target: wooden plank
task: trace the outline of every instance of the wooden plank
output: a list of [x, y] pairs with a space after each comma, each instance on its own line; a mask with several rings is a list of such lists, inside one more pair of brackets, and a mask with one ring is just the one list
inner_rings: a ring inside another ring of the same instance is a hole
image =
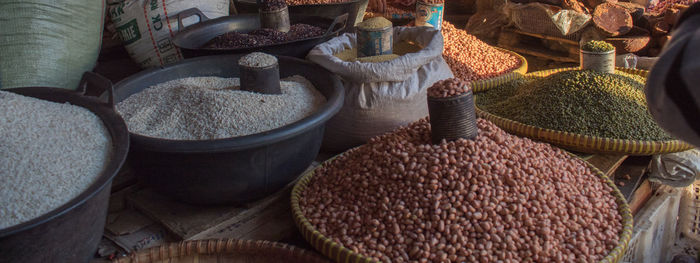
[[627, 200], [630, 201], [635, 191], [642, 183], [648, 166], [651, 160], [651, 156], [632, 156], [627, 158], [613, 176], [614, 181]]
[[142, 214], [134, 210], [130, 209], [127, 209], [120, 212], [111, 214], [108, 217], [108, 221], [105, 227], [107, 231], [114, 235], [118, 236], [130, 234], [134, 233], [154, 223], [153, 221], [146, 217]]
[[574, 40], [567, 39], [551, 36], [540, 34], [528, 32], [513, 28], [507, 28], [509, 29], [504, 29], [504, 30], [523, 35], [525, 35], [542, 39], [551, 40], [560, 42], [572, 45], [578, 46], [580, 44], [576, 41], [572, 41]]
[[530, 46], [526, 48], [521, 45], [515, 46], [511, 46], [503, 45], [499, 43], [498, 46], [507, 49], [520, 53], [526, 54], [555, 61], [564, 62], [578, 62], [578, 60], [568, 56], [568, 54], [564, 54], [561, 52], [555, 52], [539, 47]]
[[586, 159], [589, 163], [602, 171], [606, 176], [611, 177], [613, 174], [628, 156], [626, 155], [621, 155], [599, 154], [595, 154]]
[[240, 218], [252, 213], [256, 213], [275, 201], [279, 196], [275, 195], [244, 206], [200, 206], [192, 205], [171, 200], [166, 197], [156, 193], [151, 188], [146, 188], [132, 195], [128, 199], [133, 206], [140, 211], [154, 220], [160, 223], [170, 231], [182, 239], [189, 239], [194, 236], [225, 221], [236, 220], [240, 220]]
[[[285, 204], [289, 203], [289, 197], [295, 181], [290, 183], [281, 190], [263, 199], [240, 206], [202, 206], [192, 205], [171, 200], [155, 192], [151, 188], [146, 188], [135, 193], [128, 197], [129, 203], [138, 210], [155, 221], [160, 223], [171, 232], [181, 239], [187, 240], [212, 236], [217, 231], [230, 226], [235, 226], [230, 231], [239, 231], [228, 235], [243, 235], [253, 230], [263, 223], [263, 220], [252, 220], [259, 218], [259, 214], [266, 212], [271, 205], [281, 202]], [[314, 162], [309, 170], [316, 166], [319, 162]], [[247, 228], [241, 228], [237, 226], [242, 225]]]
[[632, 197], [628, 202], [633, 215], [636, 215], [639, 210], [644, 207], [644, 206], [651, 197], [653, 193], [653, 190], [649, 181], [644, 179], [640, 186], [634, 193]]
[[263, 240], [278, 241], [282, 239], [287, 238], [295, 232], [295, 226], [292, 217], [289, 195], [284, 195], [286, 196], [258, 213], [249, 214], [236, 220], [230, 220], [190, 238], [191, 239], [232, 238], [240, 239]]

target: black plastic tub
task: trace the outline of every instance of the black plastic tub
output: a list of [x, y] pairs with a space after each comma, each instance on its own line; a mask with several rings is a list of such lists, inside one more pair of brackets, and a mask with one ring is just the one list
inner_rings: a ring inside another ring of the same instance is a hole
[[[184, 202], [198, 204], [236, 204], [258, 199], [279, 190], [293, 180], [307, 168], [317, 155], [321, 144], [326, 121], [338, 112], [343, 103], [344, 93], [342, 85], [338, 77], [317, 65], [300, 59], [279, 56], [280, 78], [296, 75], [305, 76], [328, 100], [317, 112], [295, 123], [265, 132], [246, 136], [223, 139], [193, 141], [160, 139], [131, 133], [131, 148], [129, 159], [137, 178], [164, 195]], [[141, 73], [128, 78], [115, 85], [115, 101], [122, 101], [129, 96], [156, 84], [180, 78], [202, 76], [239, 77], [237, 60], [243, 55], [226, 55], [188, 59], [166, 67]]]
[[104, 169], [93, 184], [84, 192], [64, 205], [30, 221], [4, 229], [0, 229], [0, 262], [87, 262], [93, 257], [103, 233], [106, 220], [110, 191], [112, 180], [125, 161], [129, 146], [129, 135], [125, 124], [122, 119], [113, 109], [111, 101], [106, 103], [94, 97], [83, 96], [87, 83], [90, 88], [95, 87], [111, 91], [111, 83], [93, 74], [86, 73], [77, 92], [65, 89], [38, 87], [17, 88], [4, 90], [13, 93], [60, 103], [67, 102], [71, 104], [83, 107], [96, 114], [102, 121], [111, 136], [111, 149], [110, 158], [106, 164]]
[[276, 44], [242, 48], [217, 48], [207, 47], [206, 44], [217, 36], [233, 31], [241, 33], [245, 33], [261, 28], [258, 14], [243, 14], [232, 16], [227, 16], [209, 20], [198, 9], [194, 8], [178, 13], [178, 20], [181, 26], [183, 19], [192, 16], [198, 16], [201, 22], [187, 27], [176, 34], [172, 40], [173, 44], [181, 50], [184, 57], [189, 58], [203, 56], [229, 54], [245, 54], [253, 52], [262, 52], [277, 55], [305, 58], [309, 51], [317, 45], [337, 36], [347, 25], [348, 15], [347, 13], [331, 19], [317, 16], [301, 15], [290, 15], [291, 24], [302, 23], [317, 26], [326, 30], [324, 34], [320, 36]]

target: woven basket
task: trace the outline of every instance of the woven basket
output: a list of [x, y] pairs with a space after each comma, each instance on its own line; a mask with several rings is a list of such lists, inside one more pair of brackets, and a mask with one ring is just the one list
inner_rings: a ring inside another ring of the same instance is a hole
[[[496, 77], [491, 78], [477, 81], [478, 82], [484, 82], [489, 81], [493, 83], [502, 83], [518, 78], [527, 73], [528, 68], [528, 64], [526, 58], [515, 52], [505, 49], [497, 47], [492, 47], [498, 50], [512, 55], [518, 58], [521, 62], [520, 66], [507, 73], [505, 73]], [[474, 92], [479, 92], [473, 86]]]
[[158, 262], [177, 263], [227, 263], [240, 262], [263, 263], [289, 262], [292, 263], [315, 263], [330, 262], [317, 254], [285, 244], [267, 241], [242, 240], [230, 239], [221, 239], [219, 240], [203, 240], [185, 241], [177, 243], [172, 243], [140, 251], [133, 253], [128, 256], [114, 260], [115, 263], [154, 263]]
[[[491, 114], [476, 107], [477, 116], [489, 120], [501, 128], [509, 133], [534, 139], [553, 144], [563, 148], [578, 152], [589, 153], [623, 154], [630, 155], [649, 155], [676, 152], [687, 150], [694, 147], [684, 142], [677, 140], [655, 141], [643, 141], [605, 138], [547, 129], [525, 124]], [[509, 80], [486, 80], [473, 83], [473, 89], [477, 92], [484, 91], [498, 86]], [[574, 70], [579, 68], [563, 68], [534, 72], [525, 76], [544, 77], [554, 73], [569, 70]], [[619, 70], [628, 73], [646, 77], [648, 71], [635, 69], [617, 68]]]
[[511, 81], [520, 78], [527, 73], [528, 68], [528, 64], [526, 58], [513, 51], [497, 47], [493, 47], [496, 49], [508, 53], [517, 57], [521, 61], [521, 65], [517, 68], [509, 72], [493, 78], [485, 79], [472, 82], [472, 89], [475, 93], [487, 90], [489, 89]]
[[[357, 262], [376, 262], [341, 245], [324, 236], [312, 226], [301, 210], [299, 200], [319, 166], [315, 169], [305, 173], [293, 188], [292, 193], [291, 202], [294, 220], [296, 224], [303, 236], [310, 244], [324, 255], [330, 258], [336, 262], [344, 263]], [[584, 161], [591, 169], [593, 173], [604, 179], [605, 183], [612, 188], [621, 217], [623, 227], [618, 244], [607, 257], [602, 260], [603, 263], [615, 263], [620, 261], [624, 254], [627, 248], [632, 235], [633, 227], [633, 217], [630, 208], [622, 194], [609, 177], [605, 176], [603, 172], [589, 163]], [[337, 156], [328, 160], [322, 164], [322, 166], [338, 157]], [[571, 154], [575, 158], [580, 158], [572, 154]]]

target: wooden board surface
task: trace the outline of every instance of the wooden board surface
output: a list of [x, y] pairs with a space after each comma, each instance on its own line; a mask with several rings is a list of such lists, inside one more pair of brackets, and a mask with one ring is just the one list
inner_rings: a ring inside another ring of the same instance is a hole
[[612, 178], [613, 174], [620, 166], [623, 162], [629, 156], [625, 155], [611, 155], [598, 154], [594, 155], [589, 155], [582, 158], [587, 161], [599, 169], [607, 176]]
[[[142, 213], [162, 225], [176, 236], [184, 240], [199, 239], [215, 237], [228, 238], [237, 238], [248, 236], [261, 226], [286, 213], [290, 216], [287, 225], [293, 226], [289, 208], [291, 189], [296, 181], [293, 181], [279, 191], [263, 199], [240, 206], [199, 206], [178, 202], [161, 195], [149, 188], [145, 188], [130, 195], [127, 199], [129, 204]], [[314, 162], [308, 169], [318, 166], [318, 162]], [[280, 226], [279, 228], [284, 229], [288, 226]]]

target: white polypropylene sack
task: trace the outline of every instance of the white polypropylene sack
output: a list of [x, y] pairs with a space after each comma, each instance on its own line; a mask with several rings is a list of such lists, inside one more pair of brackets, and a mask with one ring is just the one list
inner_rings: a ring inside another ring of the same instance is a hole
[[[195, 7], [210, 19], [229, 15], [229, 0], [110, 0], [109, 5], [109, 14], [118, 34], [132, 59], [144, 68], [166, 65], [183, 59], [181, 51], [172, 44], [171, 39], [178, 31], [177, 13]], [[196, 23], [197, 19], [193, 17], [194, 21], [186, 20], [185, 26]]]
[[88, 0], [60, 0], [56, 1], [24, 0], [22, 1], [0, 1], [0, 89], [33, 86], [40, 86], [73, 89], [77, 87], [84, 72], [92, 70], [97, 60], [101, 45], [105, 2]]
[[394, 42], [409, 40], [425, 48], [415, 53], [409, 53], [391, 61], [376, 63], [346, 62], [334, 56], [337, 52], [356, 47], [356, 35], [347, 33], [319, 45], [310, 51], [307, 58], [341, 77], [345, 90], [345, 102], [339, 113], [327, 123], [323, 144], [324, 149], [330, 151], [341, 151], [366, 142], [370, 138], [384, 133], [424, 117], [428, 115], [426, 91], [434, 82], [453, 77], [451, 70], [442, 57], [443, 39], [440, 32], [426, 27], [394, 27]]

